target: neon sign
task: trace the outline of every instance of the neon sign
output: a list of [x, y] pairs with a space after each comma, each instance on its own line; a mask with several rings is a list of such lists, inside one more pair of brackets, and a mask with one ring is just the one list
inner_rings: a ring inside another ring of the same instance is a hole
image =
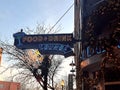
[[39, 44], [39, 48], [38, 49], [40, 50], [41, 54], [47, 53], [45, 54], [52, 54], [50, 53], [54, 54], [57, 54], [64, 55], [66, 58], [68, 54], [70, 55], [74, 55], [73, 51], [69, 45], [58, 44], [54, 44], [50, 43], [48, 44]]
[[72, 48], [75, 41], [73, 37], [73, 34], [72, 33], [68, 34], [44, 34], [32, 35], [28, 35], [23, 32], [19, 32], [17, 33], [16, 33], [13, 35], [14, 39], [14, 44], [17, 48], [22, 49], [38, 49], [41, 53], [42, 54], [57, 54], [64, 55], [66, 57], [72, 55], [73, 55], [73, 50], [70, 48]]
[[73, 38], [72, 34], [65, 34], [67, 35], [61, 34], [62, 35], [56, 34], [58, 35], [51, 34], [53, 35], [46, 34], [48, 35], [27, 35], [23, 37], [22, 38], [22, 43], [34, 43], [47, 42], [71, 42]]

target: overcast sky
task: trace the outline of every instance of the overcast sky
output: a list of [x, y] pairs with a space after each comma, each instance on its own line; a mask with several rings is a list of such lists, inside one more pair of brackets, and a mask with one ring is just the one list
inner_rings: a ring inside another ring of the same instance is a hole
[[[22, 28], [24, 29], [24, 28], [28, 27], [32, 29], [34, 29], [37, 25], [37, 23], [45, 23], [45, 25], [51, 24], [49, 25], [53, 26], [56, 23], [59, 18], [64, 14], [69, 7], [73, 4], [74, 0], [0, 0], [0, 38], [8, 38], [12, 39], [12, 35], [18, 31]], [[59, 32], [64, 33], [69, 33], [73, 32], [74, 24], [74, 8], [73, 6], [70, 10], [62, 19], [56, 26], [56, 27], [60, 25], [61, 27], [62, 25], [62, 30]]]

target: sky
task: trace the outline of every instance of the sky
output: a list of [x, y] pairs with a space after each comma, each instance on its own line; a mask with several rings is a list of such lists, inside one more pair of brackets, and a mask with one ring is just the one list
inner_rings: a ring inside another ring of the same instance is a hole
[[[31, 29], [35, 29], [35, 28], [37, 25], [38, 22], [39, 24], [43, 23], [47, 26], [48, 25], [53, 26], [57, 21], [68, 9], [74, 2], [74, 0], [0, 0], [0, 38], [4, 39], [6, 38], [13, 39], [13, 33], [19, 32], [22, 27], [24, 29], [28, 27]], [[62, 19], [55, 27], [58, 27], [60, 25], [62, 28], [60, 32], [61, 33], [71, 33], [73, 32], [74, 24], [74, 5], [70, 10]]]
[[[35, 29], [35, 28], [37, 25], [38, 24], [44, 23], [47, 27], [47, 25], [53, 26], [59, 19], [68, 9], [74, 2], [74, 0], [0, 0], [0, 39], [4, 40], [8, 40], [8, 39], [13, 41], [13, 33], [19, 32], [22, 27], [24, 29], [28, 27], [31, 29]], [[59, 24], [62, 28], [60, 32], [58, 33], [72, 33], [74, 30], [74, 5], [69, 11], [61, 20], [55, 27], [55, 28], [59, 26]], [[71, 62], [71, 60], [68, 60], [64, 62], [66, 63], [67, 61], [67, 64]]]

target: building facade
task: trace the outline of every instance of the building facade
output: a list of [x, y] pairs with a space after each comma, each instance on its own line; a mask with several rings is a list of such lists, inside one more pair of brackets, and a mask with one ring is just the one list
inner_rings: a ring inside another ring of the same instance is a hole
[[[75, 0], [75, 28], [74, 32], [75, 38], [79, 39], [81, 41], [75, 44], [75, 52], [76, 54], [75, 59], [77, 72], [76, 73], [77, 86], [77, 90], [120, 90], [120, 43], [120, 0]], [[79, 66], [78, 64], [79, 62]]]

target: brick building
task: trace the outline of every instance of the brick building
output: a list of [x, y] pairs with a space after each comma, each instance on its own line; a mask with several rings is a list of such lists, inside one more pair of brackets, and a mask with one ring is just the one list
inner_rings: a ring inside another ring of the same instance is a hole
[[13, 82], [1, 81], [0, 82], [0, 90], [20, 90], [20, 83]]
[[81, 42], [77, 42], [75, 45], [75, 52], [76, 76], [76, 82], [77, 90], [120, 90], [120, 0], [75, 0], [75, 22], [74, 35], [75, 39], [79, 40]]

